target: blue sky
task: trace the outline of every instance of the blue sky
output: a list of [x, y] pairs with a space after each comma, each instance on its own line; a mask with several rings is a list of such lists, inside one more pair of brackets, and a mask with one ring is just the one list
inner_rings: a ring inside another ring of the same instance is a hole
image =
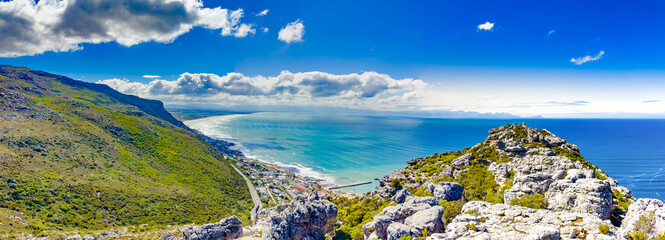
[[[400, 105], [415, 110], [458, 110], [488, 112], [508, 112], [519, 115], [570, 116], [614, 116], [657, 115], [665, 113], [664, 100], [665, 60], [665, 1], [421, 1], [204, 1], [202, 8], [243, 9], [243, 14], [238, 22], [251, 25], [255, 32], [243, 37], [223, 36], [219, 30], [196, 26], [179, 35], [171, 42], [150, 41], [124, 46], [113, 40], [102, 40], [100, 44], [81, 43], [82, 49], [56, 52], [46, 50], [33, 56], [0, 57], [0, 64], [23, 66], [66, 75], [76, 79], [93, 82], [110, 79], [146, 84], [154, 80], [141, 76], [155, 75], [166, 81], [177, 81], [183, 73], [209, 73], [222, 76], [234, 71], [250, 78], [257, 76], [276, 77], [283, 71], [295, 73], [317, 71], [337, 75], [370, 72], [388, 75], [392, 80], [421, 79], [427, 86], [417, 91], [412, 87], [387, 91], [383, 96], [372, 96], [375, 100], [389, 98], [406, 92], [419, 91], [418, 100]], [[278, 39], [278, 31], [299, 19], [305, 30], [300, 41], [287, 43]], [[184, 103], [186, 99], [220, 105], [207, 95], [204, 100], [191, 94], [179, 96], [151, 96], [173, 103]], [[0, 17], [15, 16], [6, 1], [0, 10]], [[0, 40], [18, 42], [22, 40], [1, 36], [13, 33], [0, 27]], [[262, 102], [246, 103], [278, 105], [288, 103], [267, 98]], [[368, 106], [351, 101], [340, 107], [363, 108]], [[586, 57], [589, 61], [577, 65], [570, 59]], [[487, 22], [494, 25], [490, 30], [482, 30], [478, 26]], [[532, 92], [552, 90], [558, 93], [545, 96]], [[523, 98], [517, 98], [516, 85], [522, 88]], [[265, 9], [269, 10], [265, 16], [256, 16]], [[78, 0], [84, 2], [105, 2], [92, 0]], [[129, 3], [142, 0], [122, 0]]]

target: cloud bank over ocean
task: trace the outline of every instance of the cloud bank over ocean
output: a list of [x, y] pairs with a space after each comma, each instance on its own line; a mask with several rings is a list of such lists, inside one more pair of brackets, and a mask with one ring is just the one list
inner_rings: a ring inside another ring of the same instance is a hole
[[108, 79], [97, 82], [105, 84], [121, 92], [151, 98], [179, 100], [201, 101], [229, 105], [251, 104], [256, 105], [286, 105], [323, 106], [361, 108], [377, 110], [405, 110], [416, 105], [419, 92], [429, 86], [424, 81], [410, 78], [400, 79], [394, 79], [388, 75], [375, 72], [369, 72], [340, 75], [316, 71], [294, 73], [287, 71], [282, 71], [278, 76], [259, 76], [250, 77], [239, 73], [230, 73], [221, 76], [207, 73], [183, 73], [177, 80], [171, 81], [156, 79], [147, 83], [143, 83], [120, 79]]

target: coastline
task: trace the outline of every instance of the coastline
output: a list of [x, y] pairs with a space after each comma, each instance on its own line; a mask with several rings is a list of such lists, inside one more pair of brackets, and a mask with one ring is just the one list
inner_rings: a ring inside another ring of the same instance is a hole
[[[354, 198], [360, 196], [353, 193], [343, 191], [340, 186], [333, 183], [332, 177], [325, 178], [315, 177], [324, 175], [319, 173], [315, 174], [307, 174], [303, 172], [315, 172], [312, 169], [299, 165], [264, 160], [251, 155], [243, 144], [236, 141], [232, 137], [210, 128], [195, 129], [204, 137], [223, 142], [229, 149], [238, 153], [230, 157], [235, 159], [239, 170], [249, 177], [249, 181], [253, 186], [258, 194], [263, 207], [267, 208], [281, 203], [288, 202], [298, 196], [305, 196], [313, 192], [326, 196]], [[231, 114], [227, 115], [212, 116], [184, 121], [186, 125], [196, 122], [203, 122], [212, 119], [216, 121], [228, 121], [234, 118], [241, 117], [248, 114]]]

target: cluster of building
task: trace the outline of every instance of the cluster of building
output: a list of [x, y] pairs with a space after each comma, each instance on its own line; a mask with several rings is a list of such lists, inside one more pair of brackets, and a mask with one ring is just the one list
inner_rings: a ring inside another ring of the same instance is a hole
[[299, 176], [289, 171], [282, 169], [277, 165], [261, 162], [257, 160], [245, 158], [238, 161], [240, 167], [243, 171], [250, 179], [254, 185], [262, 201], [269, 206], [275, 205], [281, 203], [288, 202], [292, 199], [298, 196], [303, 196], [313, 192], [325, 193], [329, 191], [320, 185], [316, 179], [307, 178]]

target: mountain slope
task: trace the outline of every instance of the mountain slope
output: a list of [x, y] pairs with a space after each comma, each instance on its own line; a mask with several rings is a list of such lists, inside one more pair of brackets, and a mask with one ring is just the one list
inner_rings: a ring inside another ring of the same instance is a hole
[[[235, 214], [246, 220], [251, 204], [249, 192], [242, 178], [232, 169], [228, 160], [201, 137], [187, 129], [164, 109], [161, 102], [121, 94], [107, 86], [81, 82], [64, 77], [22, 68], [0, 66], [0, 208], [0, 221], [15, 223], [13, 229], [37, 232], [52, 229], [97, 229], [136, 224], [175, 224], [193, 222], [200, 223], [212, 221]], [[26, 223], [3, 219], [21, 217]]]

